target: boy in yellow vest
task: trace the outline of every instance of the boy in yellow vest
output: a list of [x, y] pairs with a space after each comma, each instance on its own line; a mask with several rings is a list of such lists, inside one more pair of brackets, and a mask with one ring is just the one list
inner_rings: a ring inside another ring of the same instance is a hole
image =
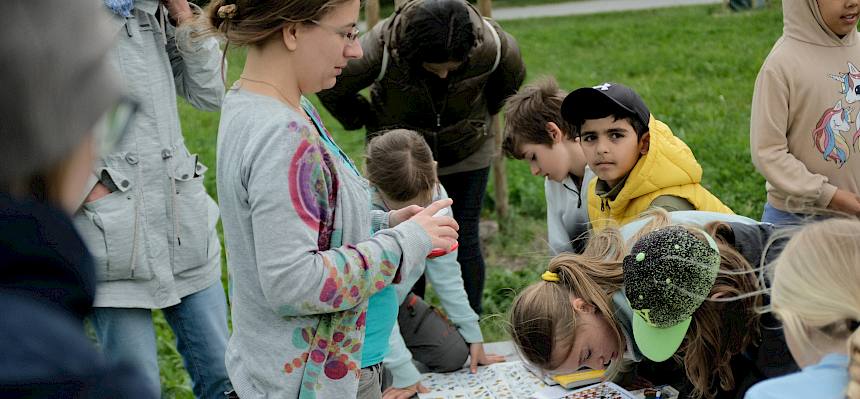
[[644, 102], [632, 89], [617, 83], [604, 83], [598, 86], [581, 88], [570, 93], [562, 103], [562, 115], [578, 132], [582, 149], [589, 167], [598, 177], [588, 182], [588, 212], [593, 230], [598, 231], [610, 225], [625, 225], [650, 207], [660, 207], [669, 211], [698, 210], [728, 213], [734, 213], [701, 185], [702, 170], [688, 146], [673, 134], [667, 125], [653, 118]]

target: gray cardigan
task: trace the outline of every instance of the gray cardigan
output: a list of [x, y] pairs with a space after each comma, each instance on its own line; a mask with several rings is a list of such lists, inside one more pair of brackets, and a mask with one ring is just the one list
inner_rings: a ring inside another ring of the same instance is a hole
[[[226, 355], [229, 377], [241, 398], [341, 398], [356, 397], [368, 298], [394, 281], [398, 269], [405, 274], [431, 251], [431, 241], [417, 223], [406, 221], [388, 230], [387, 212], [372, 211], [368, 184], [336, 146], [320, 124], [320, 132], [293, 109], [272, 98], [248, 92], [237, 86], [226, 95], [219, 129], [217, 181], [228, 259], [233, 328]], [[309, 101], [302, 99], [303, 108], [320, 120]]]
[[128, 94], [141, 105], [126, 136], [115, 151], [101, 159], [94, 170], [95, 177], [114, 191], [105, 197], [83, 205], [74, 222], [95, 258], [99, 283], [94, 307], [162, 308], [178, 304], [183, 297], [208, 287], [221, 280], [220, 245], [215, 229], [219, 214], [217, 206], [203, 188], [203, 175], [206, 169], [186, 148], [180, 127], [176, 95], [181, 95], [198, 109], [215, 111], [220, 106], [224, 90], [220, 75], [221, 52], [216, 39], [193, 38], [193, 24], [185, 24], [177, 29], [155, 17], [159, 2], [152, 0], [137, 0], [131, 18], [113, 17], [117, 43], [109, 54], [110, 61], [121, 74]]

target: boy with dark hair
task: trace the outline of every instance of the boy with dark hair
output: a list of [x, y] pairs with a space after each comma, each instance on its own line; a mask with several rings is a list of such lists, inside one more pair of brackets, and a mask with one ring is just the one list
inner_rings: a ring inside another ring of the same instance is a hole
[[505, 110], [505, 124], [503, 149], [508, 157], [523, 160], [529, 163], [531, 174], [545, 178], [545, 195], [547, 203], [547, 223], [549, 244], [554, 254], [565, 252], [580, 252], [587, 237], [589, 222], [587, 208], [583, 203], [583, 198], [587, 198], [587, 182], [596, 176], [587, 166], [576, 132], [570, 124], [561, 117], [561, 105], [565, 95], [553, 77], [547, 77], [524, 87], [508, 99]]
[[565, 98], [561, 107], [561, 114], [578, 132], [581, 146], [589, 167], [598, 177], [589, 182], [588, 213], [593, 230], [600, 230], [612, 224], [622, 225], [633, 220], [650, 207], [660, 207], [670, 211], [683, 210], [701, 210], [725, 213], [734, 213], [701, 185], [702, 170], [688, 146], [673, 134], [667, 125], [653, 118], [643, 100], [631, 89], [618, 83], [604, 83], [598, 86], [576, 89]]

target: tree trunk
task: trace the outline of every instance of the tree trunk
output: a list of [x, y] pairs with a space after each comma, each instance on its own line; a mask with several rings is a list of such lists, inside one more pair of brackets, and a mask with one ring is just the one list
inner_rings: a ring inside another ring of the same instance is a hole
[[380, 7], [379, 0], [367, 0], [365, 7], [365, 17], [367, 24], [366, 30], [369, 31], [379, 22], [380, 18]]
[[478, 0], [478, 8], [483, 17], [491, 18], [492, 16], [492, 4], [491, 0]]

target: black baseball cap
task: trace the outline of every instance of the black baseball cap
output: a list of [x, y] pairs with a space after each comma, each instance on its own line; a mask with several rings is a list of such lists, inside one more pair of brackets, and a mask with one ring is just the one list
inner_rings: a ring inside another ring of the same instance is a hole
[[640, 96], [630, 88], [618, 83], [607, 82], [596, 86], [579, 88], [575, 90], [566, 96], [561, 107], [561, 115], [568, 123], [576, 123], [589, 119], [599, 119], [622, 110], [637, 119], [647, 128], [650, 117], [650, 111]]

